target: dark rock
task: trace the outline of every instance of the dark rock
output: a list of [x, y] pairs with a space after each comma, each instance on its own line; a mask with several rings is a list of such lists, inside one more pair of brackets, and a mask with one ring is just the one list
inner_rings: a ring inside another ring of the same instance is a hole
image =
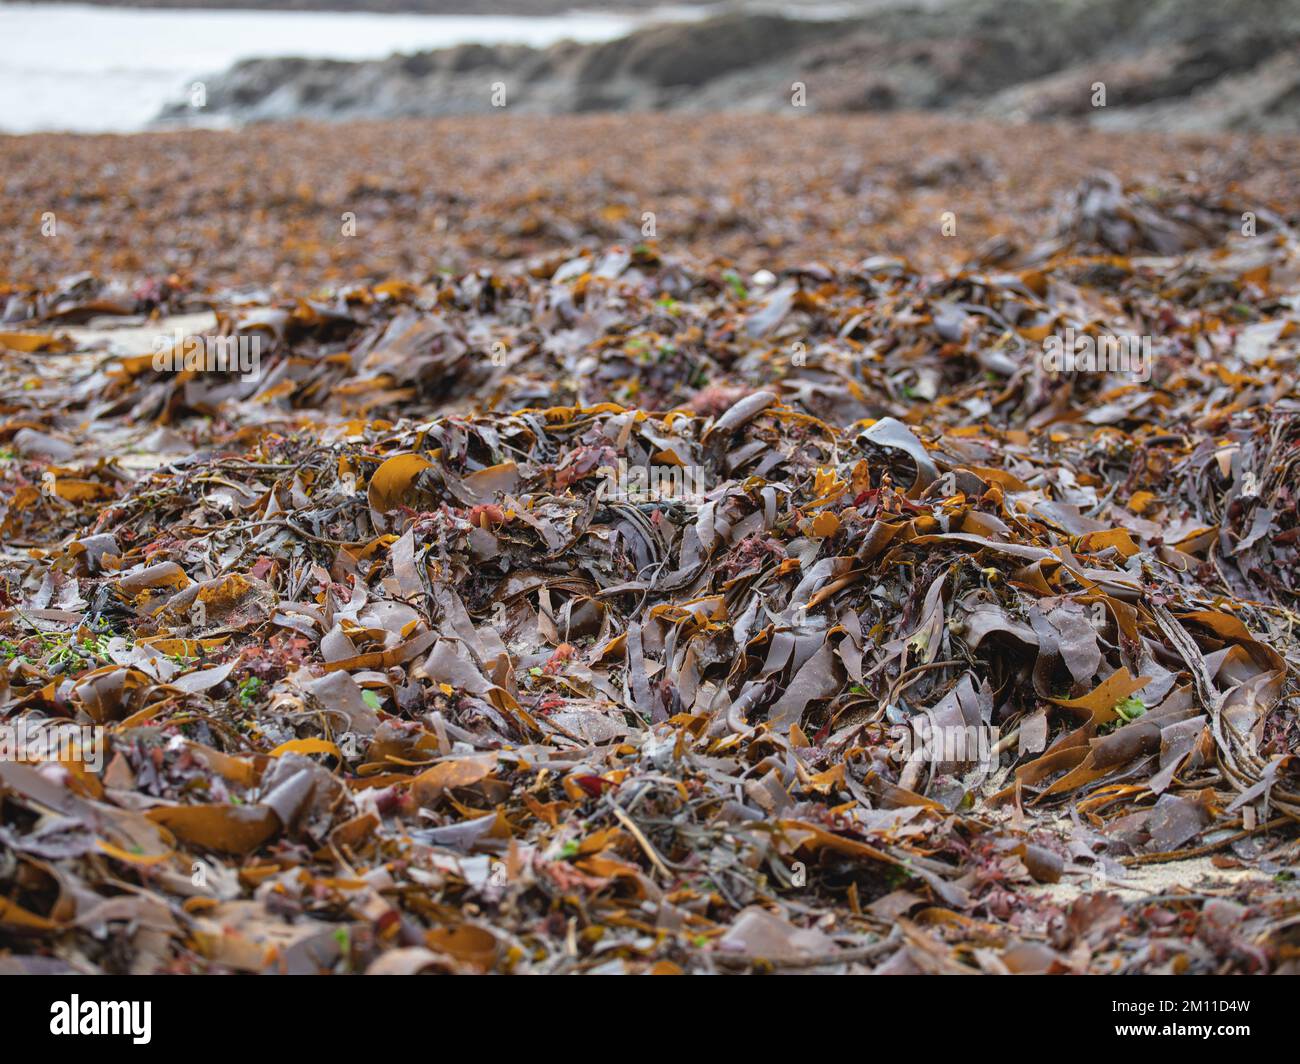
[[[568, 41], [543, 49], [515, 46], [463, 45], [440, 51], [355, 63], [291, 58], [249, 60], [208, 81], [208, 102], [203, 112], [175, 103], [160, 116], [160, 124], [185, 124], [217, 116], [243, 123], [296, 118], [335, 119], [494, 113], [493, 85], [505, 84], [507, 109], [530, 114], [652, 110], [791, 110], [792, 83], [803, 82], [809, 111], [957, 110], [1016, 121], [1070, 117], [1106, 127], [1294, 129], [1300, 124], [1300, 8], [1289, 0], [1243, 0], [1226, 13], [1219, 0], [1161, 0], [1142, 6], [1123, 0], [941, 0], [918, 8], [887, 3], [857, 18], [834, 20], [799, 19], [740, 11], [701, 21], [648, 26], [621, 39], [586, 45]], [[1092, 85], [1100, 80], [1109, 86], [1106, 107], [1094, 107]]]

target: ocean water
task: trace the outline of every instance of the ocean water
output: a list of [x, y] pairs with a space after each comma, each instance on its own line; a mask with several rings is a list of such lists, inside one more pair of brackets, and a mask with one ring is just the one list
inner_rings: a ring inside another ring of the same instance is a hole
[[646, 22], [696, 17], [701, 13], [667, 7], [641, 15], [585, 13], [543, 17], [386, 15], [356, 13], [141, 9], [55, 4], [0, 3], [0, 132], [19, 133], [48, 130], [95, 132], [128, 132], [142, 129], [167, 102], [183, 97], [193, 82], [222, 71], [241, 58], [273, 56], [363, 59], [467, 43], [515, 43], [545, 46], [566, 38], [587, 42], [615, 38]]

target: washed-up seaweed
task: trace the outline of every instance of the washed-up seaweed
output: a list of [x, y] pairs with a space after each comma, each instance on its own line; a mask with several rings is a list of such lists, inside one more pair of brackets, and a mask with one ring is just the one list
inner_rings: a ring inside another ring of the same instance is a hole
[[[9, 727], [75, 724], [104, 740], [102, 766], [69, 756], [0, 760], [0, 969], [15, 971], [658, 972], [868, 969], [885, 972], [1264, 972], [1296, 969], [1300, 800], [1295, 682], [1300, 405], [1295, 393], [1300, 245], [1285, 211], [1261, 217], [1256, 236], [1237, 235], [1232, 195], [1153, 195], [1102, 173], [1064, 197], [1041, 239], [938, 272], [889, 256], [748, 271], [646, 241], [535, 255], [427, 280], [353, 284], [287, 297], [184, 288], [133, 294], [95, 277], [10, 296], [0, 414], [0, 713]], [[175, 318], [211, 313], [201, 332], [258, 356], [247, 375], [113, 350], [68, 325], [144, 315], [165, 336]], [[1056, 366], [1050, 339], [1145, 336], [1141, 365]], [[1154, 888], [1144, 872], [1180, 860], [1223, 878]], [[975, 747], [909, 757], [932, 735], [979, 737]]]

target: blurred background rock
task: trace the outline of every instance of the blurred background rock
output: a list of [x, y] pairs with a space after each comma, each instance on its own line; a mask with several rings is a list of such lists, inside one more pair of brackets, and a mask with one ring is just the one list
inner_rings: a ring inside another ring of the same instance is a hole
[[[300, 117], [335, 119], [491, 113], [491, 84], [503, 83], [514, 112], [559, 114], [598, 111], [790, 111], [793, 83], [804, 83], [808, 110], [839, 112], [941, 110], [1011, 121], [1067, 119], [1120, 129], [1293, 131], [1300, 127], [1300, 5], [1291, 0], [967, 0], [870, 0], [830, 5], [812, 3], [695, 5], [698, 19], [648, 25], [618, 39], [579, 44], [567, 40], [544, 48], [472, 44], [355, 63], [295, 57], [243, 61], [210, 82], [205, 113], [179, 100], [161, 116], [166, 122], [210, 121], [214, 115], [245, 122]], [[363, 0], [360, 5], [324, 0], [323, 7], [493, 14], [559, 12], [570, 5], [564, 0]], [[633, 0], [617, 5], [620, 10], [654, 8]], [[1095, 106], [1097, 83], [1105, 84], [1105, 106]], [[689, 12], [684, 4], [670, 13], [678, 19]]]

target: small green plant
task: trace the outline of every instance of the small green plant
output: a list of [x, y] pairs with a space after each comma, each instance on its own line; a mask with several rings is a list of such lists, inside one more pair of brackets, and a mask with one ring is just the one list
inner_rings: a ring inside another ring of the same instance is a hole
[[338, 947], [344, 971], [351, 971], [352, 965], [350, 928], [346, 926], [340, 926], [333, 933], [333, 937]]
[[1146, 713], [1148, 707], [1140, 698], [1128, 697], [1117, 704], [1113, 707], [1117, 717], [1100, 725], [1097, 730], [1098, 735], [1106, 735], [1111, 733], [1116, 729], [1139, 718]]
[[74, 674], [98, 667], [109, 662], [109, 644], [115, 637], [110, 631], [89, 637], [79, 637], [74, 633], [39, 633], [34, 637], [40, 649], [31, 656], [43, 658], [46, 667], [69, 674]]
[[250, 705], [258, 698], [264, 682], [256, 676], [250, 676], [240, 683], [238, 690], [238, 696], [240, 703], [246, 706]]
[[738, 273], [733, 270], [728, 270], [723, 273], [723, 280], [727, 283], [736, 299], [744, 301], [749, 298], [747, 289]]
[[1148, 708], [1141, 699], [1134, 697], [1128, 697], [1114, 707], [1116, 713], [1126, 722], [1132, 721], [1145, 714]]

